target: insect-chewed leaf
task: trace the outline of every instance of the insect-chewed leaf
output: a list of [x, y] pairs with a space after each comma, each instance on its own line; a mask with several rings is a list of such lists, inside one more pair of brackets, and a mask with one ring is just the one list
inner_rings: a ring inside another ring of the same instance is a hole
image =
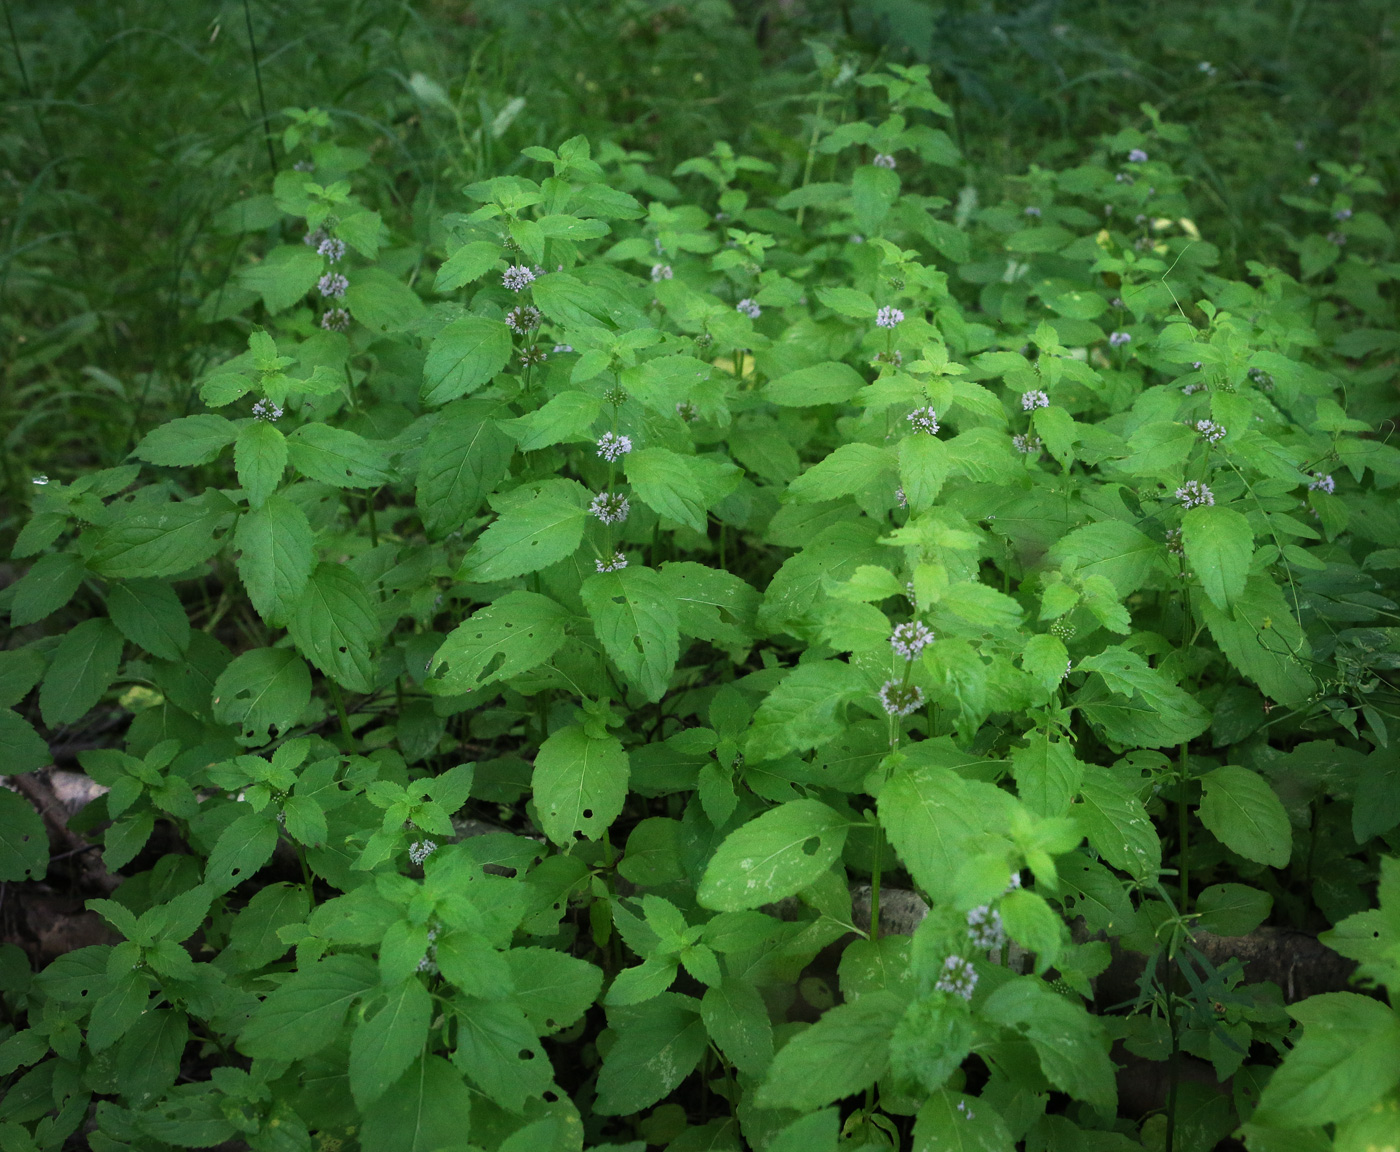
[[552, 734], [541, 746], [535, 758], [533, 785], [535, 802], [543, 830], [556, 844], [571, 844], [577, 831], [589, 839], [599, 838], [621, 811], [626, 798], [629, 773], [628, 755], [615, 737], [592, 738], [580, 725], [571, 725]]
[[387, 990], [387, 998], [378, 1011], [359, 1024], [352, 1037], [348, 1072], [351, 1091], [358, 1105], [363, 1109], [376, 1100], [398, 1079], [420, 1053], [427, 1038], [434, 1003], [418, 977], [413, 974]]
[[861, 996], [859, 1000], [829, 1009], [815, 1025], [791, 1039], [776, 1055], [763, 1083], [759, 1086], [756, 1102], [762, 1107], [781, 1107], [809, 1111], [864, 1090], [884, 1073], [888, 1065], [890, 1036], [905, 1010], [905, 1000], [890, 991], [877, 991]]
[[214, 716], [221, 723], [237, 725], [239, 742], [252, 747], [271, 740], [270, 728], [284, 731], [297, 721], [310, 702], [311, 678], [305, 662], [292, 650], [285, 648], [261, 648], [248, 651], [235, 658], [219, 675], [213, 686], [212, 699]]
[[313, 423], [301, 426], [287, 438], [290, 462], [295, 469], [310, 478], [340, 488], [361, 488], [378, 486], [394, 478], [383, 447], [353, 432], [323, 424]]
[[43, 823], [31, 804], [23, 796], [7, 790], [0, 790], [0, 881], [43, 880], [49, 860], [48, 836]]
[[700, 905], [720, 912], [756, 908], [794, 894], [816, 881], [842, 853], [850, 822], [831, 808], [813, 799], [793, 800], [767, 812], [730, 833], [711, 858], [696, 894]]
[[312, 573], [302, 593], [288, 614], [288, 628], [299, 650], [323, 672], [353, 691], [368, 693], [372, 689], [373, 673], [371, 649], [379, 636], [379, 621], [364, 584], [352, 570], [342, 565], [321, 563]]
[[665, 580], [650, 568], [629, 567], [617, 572], [600, 573], [587, 578], [579, 591], [601, 644], [626, 677], [651, 701], [659, 700], [665, 693], [679, 654], [679, 625], [677, 605]]
[[587, 517], [582, 486], [572, 481], [548, 481], [532, 497], [513, 502], [479, 537], [463, 563], [464, 573], [481, 582], [501, 581], [545, 568], [572, 554], [581, 542]]
[[563, 643], [568, 614], [556, 601], [533, 592], [511, 591], [475, 613], [450, 633], [430, 662], [429, 671], [436, 677], [431, 690], [444, 695], [459, 695], [527, 671], [548, 660]]
[[237, 1046], [245, 1055], [273, 1059], [300, 1059], [314, 1054], [338, 1040], [350, 1004], [379, 987], [379, 972], [372, 960], [358, 955], [336, 955], [300, 969], [271, 993], [239, 1034]]
[[608, 1051], [598, 1078], [598, 1098], [594, 1109], [602, 1115], [628, 1115], [648, 1107], [667, 1096], [695, 1069], [709, 1044], [697, 1001], [669, 991], [636, 1006], [610, 1010], [608, 1019], [618, 1038]]

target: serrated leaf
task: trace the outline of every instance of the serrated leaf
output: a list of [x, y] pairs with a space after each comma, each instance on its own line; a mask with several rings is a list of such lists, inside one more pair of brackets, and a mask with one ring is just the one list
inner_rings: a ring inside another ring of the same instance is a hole
[[1116, 1107], [1117, 1095], [1114, 1066], [1109, 1057], [1109, 1042], [1101, 1024], [1078, 1003], [1053, 991], [1038, 978], [1026, 976], [1006, 982], [990, 995], [981, 1010], [990, 1020], [1024, 1033], [1034, 1047], [1044, 1074], [1054, 1086], [1110, 1115]]
[[181, 660], [188, 645], [191, 630], [185, 609], [171, 586], [164, 581], [148, 580], [132, 580], [112, 584], [108, 589], [107, 608], [112, 621], [125, 637], [158, 658], [175, 661]]
[[541, 746], [535, 758], [533, 781], [534, 798], [543, 830], [558, 845], [573, 843], [574, 833], [581, 831], [587, 839], [598, 839], [621, 811], [626, 798], [629, 775], [629, 759], [619, 740], [610, 736], [600, 739], [589, 736], [581, 726], [571, 725], [551, 734]]
[[350, 1004], [379, 987], [379, 973], [373, 961], [359, 955], [336, 955], [300, 969], [268, 995], [238, 1036], [237, 1048], [247, 1056], [281, 1060], [305, 1059], [338, 1040]]
[[267, 743], [271, 738], [270, 729], [276, 727], [280, 734], [295, 723], [310, 702], [311, 680], [306, 663], [289, 648], [262, 648], [242, 653], [224, 668], [213, 685], [212, 702], [214, 716], [220, 723], [237, 725], [239, 743], [254, 746]]
[[1161, 842], [1149, 816], [1130, 783], [1121, 779], [1110, 770], [1096, 765], [1085, 765], [1080, 790], [1080, 802], [1072, 811], [1096, 852], [1108, 863], [1145, 882], [1155, 879], [1161, 866]]
[[678, 612], [665, 580], [649, 568], [629, 567], [617, 572], [599, 573], [585, 579], [579, 591], [599, 640], [610, 658], [648, 700], [657, 701], [666, 693], [679, 653]]
[[773, 1032], [768, 1010], [764, 1001], [752, 984], [730, 976], [718, 986], [707, 988], [701, 1002], [701, 1012], [707, 1032], [728, 1060], [743, 1072], [752, 1075], [762, 1075], [773, 1057]]
[[706, 511], [732, 492], [740, 482], [741, 474], [734, 465], [703, 457], [681, 455], [666, 448], [657, 447], [631, 452], [625, 459], [626, 475], [637, 497], [661, 515], [684, 524], [699, 532], [706, 531]]
[[438, 292], [447, 292], [478, 279], [493, 268], [502, 255], [503, 250], [499, 244], [481, 240], [469, 242], [456, 249], [437, 271], [434, 288]]
[[232, 516], [235, 506], [221, 493], [211, 490], [196, 498], [120, 513], [98, 533], [95, 550], [89, 558], [89, 567], [99, 575], [110, 578], [170, 577], [183, 573], [209, 559], [222, 545], [216, 534]]
[[549, 659], [564, 642], [568, 613], [556, 601], [533, 592], [510, 592], [475, 613], [450, 633], [433, 657], [428, 669], [436, 679], [433, 690], [445, 695], [459, 695], [530, 670]]
[[905, 1002], [892, 992], [878, 991], [863, 995], [859, 1000], [829, 1009], [815, 1025], [791, 1038], [776, 1056], [754, 1100], [761, 1107], [813, 1110], [866, 1089], [887, 1070], [889, 1037], [904, 1012]]
[[138, 458], [159, 466], [187, 467], [205, 464], [217, 458], [225, 447], [235, 442], [239, 432], [238, 426], [224, 417], [212, 414], [202, 414], [176, 419], [154, 429], [143, 438], [134, 451]]
[[258, 509], [239, 518], [233, 541], [239, 552], [237, 559], [238, 572], [254, 608], [268, 623], [279, 624], [284, 621], [304, 591], [315, 564], [315, 545], [310, 523], [300, 507], [285, 497], [273, 495]]
[[472, 579], [482, 582], [501, 581], [545, 568], [574, 553], [581, 542], [587, 517], [580, 486], [570, 481], [549, 481], [531, 498], [513, 503], [480, 535], [462, 565]]
[[520, 1113], [529, 1098], [541, 1096], [553, 1080], [553, 1069], [536, 1036], [521, 1010], [512, 1003], [460, 998], [458, 1005], [457, 1047], [452, 1054], [452, 1062], [468, 1075], [488, 1097], [509, 1111]]
[[1257, 773], [1237, 765], [1227, 765], [1207, 773], [1201, 778], [1202, 796], [1198, 814], [1204, 826], [1231, 850], [1253, 861], [1278, 868], [1286, 867], [1291, 854], [1292, 845], [1291, 828], [1287, 813], [1277, 795], [1264, 778]]
[[763, 390], [764, 398], [780, 406], [803, 407], [832, 403], [843, 403], [853, 399], [859, 390], [865, 386], [865, 380], [850, 366], [839, 362], [828, 361], [788, 373], [772, 381]]
[[371, 650], [379, 636], [378, 616], [362, 581], [349, 567], [323, 562], [314, 569], [301, 595], [288, 614], [288, 629], [299, 650], [321, 671], [352, 691], [367, 693], [372, 690], [374, 673]]
[[473, 1097], [460, 1072], [441, 1056], [425, 1055], [414, 1061], [389, 1090], [384, 1093], [365, 1111], [358, 1139], [362, 1152], [472, 1152], [473, 1147], [468, 1141]]
[[4, 764], [11, 774], [33, 771], [50, 763], [51, 758], [48, 746], [29, 722], [9, 708], [0, 708], [0, 763]]
[[275, 491], [281, 480], [288, 457], [287, 438], [268, 421], [254, 419], [240, 430], [235, 446], [235, 465], [240, 484], [247, 495], [250, 507], [255, 510], [261, 507]]
[[563, 1029], [575, 1023], [596, 1000], [601, 988], [603, 973], [596, 965], [550, 948], [530, 947], [512, 947], [504, 955], [512, 976], [514, 1000], [539, 1035], [543, 1036]]
[[303, 245], [281, 245], [271, 250], [261, 262], [241, 269], [237, 277], [239, 285], [261, 296], [269, 313], [274, 314], [285, 310], [303, 298], [316, 285], [324, 270], [322, 258], [315, 250]]
[[1211, 602], [1219, 609], [1226, 610], [1244, 593], [1253, 551], [1253, 532], [1247, 518], [1233, 509], [1217, 504], [1188, 509], [1182, 519], [1182, 541], [1187, 559]]
[[297, 429], [287, 438], [290, 462], [295, 469], [310, 478], [340, 488], [361, 488], [379, 486], [394, 478], [382, 447], [350, 431], [312, 422]]
[[1063, 815], [1078, 792], [1083, 776], [1084, 765], [1077, 760], [1070, 744], [1062, 741], [1051, 742], [1046, 731], [1038, 730], [1029, 734], [1027, 747], [1012, 752], [1012, 772], [1016, 781], [1018, 797], [1032, 810], [1041, 816], [1056, 817]]
[[499, 410], [496, 402], [480, 400], [458, 400], [447, 405], [439, 414], [418, 461], [416, 500], [427, 526], [439, 533], [458, 529], [478, 511], [481, 504], [507, 474], [515, 447], [510, 438], [501, 431], [492, 415]]
[[887, 448], [856, 442], [841, 445], [790, 483], [787, 490], [789, 500], [803, 502], [819, 502], [857, 493], [876, 486], [892, 486], [897, 468], [896, 458]]
[[21, 578], [12, 585], [12, 599], [10, 603], [10, 624], [16, 628], [36, 623], [66, 605], [81, 585], [86, 572], [82, 557], [72, 552], [60, 552], [40, 557]]
[[435, 407], [475, 391], [490, 381], [505, 367], [513, 351], [513, 342], [510, 330], [504, 322], [479, 316], [466, 316], [454, 321], [443, 328], [434, 339], [425, 362], [421, 398], [425, 405]]
[[696, 896], [701, 906], [719, 911], [734, 911], [758, 907], [796, 893], [816, 881], [838, 859], [846, 839], [849, 822], [831, 808], [815, 800], [793, 800], [767, 812], [730, 833], [710, 858]]
[[271, 811], [257, 812], [247, 811], [224, 828], [210, 853], [205, 870], [205, 882], [215, 891], [221, 894], [250, 878], [271, 858], [278, 838], [278, 826]]
[[42, 880], [46, 874], [49, 858], [48, 837], [43, 822], [31, 804], [22, 796], [7, 789], [0, 789], [0, 881], [17, 881]]
[[376, 1100], [397, 1080], [419, 1055], [427, 1038], [433, 1010], [432, 999], [417, 976], [411, 976], [387, 991], [387, 1000], [374, 1014], [358, 1025], [351, 1039], [348, 1074], [351, 1091], [358, 1106], [363, 1109]]
[[618, 1037], [607, 1053], [598, 1080], [598, 1096], [594, 1110], [603, 1115], [627, 1115], [641, 1111], [670, 1094], [695, 1069], [709, 1044], [697, 1004], [692, 998], [665, 992], [641, 1005], [611, 1011], [608, 1018]]
[[82, 621], [65, 635], [55, 651], [42, 683], [39, 700], [41, 713], [45, 724], [51, 727], [75, 722], [96, 705], [116, 677], [124, 644], [123, 636], [106, 617]]

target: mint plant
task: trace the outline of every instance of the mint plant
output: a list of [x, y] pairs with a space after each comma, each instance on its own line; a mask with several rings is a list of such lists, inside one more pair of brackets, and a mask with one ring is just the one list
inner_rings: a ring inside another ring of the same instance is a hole
[[[1397, 1106], [1396, 1016], [1378, 997], [1339, 991], [1288, 1005], [1282, 988], [1205, 958], [1199, 935], [1246, 936], [1267, 920], [1318, 927], [1392, 988], [1394, 852], [1400, 815], [1393, 721], [1400, 452], [1376, 432], [1388, 379], [1356, 367], [1338, 299], [1389, 278], [1390, 233], [1331, 220], [1349, 242], [1301, 240], [1302, 279], [1256, 263], [1249, 282], [1218, 277], [1175, 162], [1188, 139], [1153, 108], [1068, 169], [1030, 171], [1003, 202], [979, 207], [926, 68], [895, 66], [857, 78], [861, 119], [833, 55], [817, 50], [824, 76], [806, 132], [766, 160], [720, 145], [660, 180], [637, 153], [575, 137], [440, 200], [420, 200], [400, 232], [356, 198], [365, 156], [333, 142], [328, 118], [296, 109], [282, 144], [302, 158], [239, 210], [267, 246], [205, 310], [232, 353], [195, 381], [200, 408], [148, 431], [122, 466], [40, 484], [14, 554], [33, 563], [3, 597], [13, 627], [77, 621], [0, 655], [1, 737], [12, 772], [43, 768], [51, 738], [114, 702], [132, 715], [121, 745], [80, 751], [79, 764], [106, 792], [70, 823], [126, 881], [92, 907], [116, 941], [63, 954], [36, 975], [13, 945], [3, 949], [0, 1148], [53, 1149], [80, 1135], [99, 1151], [230, 1145], [261, 1150], [642, 1149], [1209, 1147], [1239, 1129], [1251, 1149], [1389, 1140]], [[44, 826], [18, 795], [0, 791], [0, 876], [33, 879], [49, 864]], [[1147, 1115], [1119, 1114], [1118, 1062], [1160, 1060], [1170, 1095]], [[1118, 953], [1144, 958], [1137, 999], [1105, 1004], [1096, 988]], [[1375, 192], [1362, 172], [1325, 172], [1348, 200]], [[886, 923], [896, 893], [919, 914], [904, 933]], [[1183, 1076], [1187, 1057], [1208, 1064], [1221, 1089]]]

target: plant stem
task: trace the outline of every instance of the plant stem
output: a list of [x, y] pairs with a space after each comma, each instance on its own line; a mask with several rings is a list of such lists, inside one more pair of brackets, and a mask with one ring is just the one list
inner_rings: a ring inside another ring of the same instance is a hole
[[883, 829], [877, 818], [874, 822], [874, 835], [870, 913], [871, 920], [870, 937], [871, 941], [879, 941], [880, 894], [883, 847]]
[[340, 686], [332, 679], [326, 679], [339, 720], [342, 734], [348, 745], [353, 746], [354, 739]]
[[271, 171], [274, 178], [278, 175], [278, 169], [270, 129], [270, 122], [261, 75], [259, 56], [252, 24], [249, 0], [243, 0], [246, 27], [248, 36], [264, 130], [264, 137]]

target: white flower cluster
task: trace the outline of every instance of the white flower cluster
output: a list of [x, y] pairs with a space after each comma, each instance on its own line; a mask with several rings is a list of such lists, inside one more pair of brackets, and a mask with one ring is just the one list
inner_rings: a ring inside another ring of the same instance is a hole
[[558, 343], [553, 347], [552, 351], [557, 354], [564, 353], [572, 353], [574, 350], [572, 346], [566, 343]]
[[1308, 486], [1309, 490], [1321, 491], [1327, 494], [1333, 494], [1335, 490], [1335, 482], [1332, 474], [1313, 473], [1313, 479]]
[[907, 661], [913, 661], [925, 647], [934, 640], [934, 633], [922, 622], [917, 620], [899, 624], [894, 628], [889, 640], [893, 650]]
[[351, 315], [345, 308], [334, 307], [327, 310], [321, 317], [320, 326], [325, 330], [343, 332], [348, 330], [351, 322]]
[[266, 399], [260, 399], [252, 406], [252, 415], [257, 419], [274, 422], [282, 417], [284, 411], [282, 407]]
[[985, 951], [990, 951], [1001, 948], [1005, 942], [1006, 936], [999, 913], [986, 904], [972, 909], [967, 914], [968, 938], [974, 948]]
[[923, 691], [916, 685], [903, 685], [897, 681], [889, 680], [879, 689], [879, 699], [887, 714], [894, 716], [906, 716], [917, 710], [924, 702]]
[[1181, 501], [1184, 509], [1188, 509], [1199, 506], [1215, 505], [1213, 491], [1203, 483], [1192, 480], [1175, 490], [1174, 496]]
[[1023, 411], [1029, 412], [1039, 408], [1048, 408], [1051, 403], [1047, 393], [1036, 388], [1023, 393], [1021, 397], [1021, 404]]
[[321, 240], [317, 247], [317, 253], [325, 258], [331, 263], [337, 263], [344, 257], [346, 250], [346, 245], [343, 240], [328, 237]]
[[629, 501], [623, 496], [604, 491], [593, 498], [588, 511], [603, 523], [607, 525], [619, 524], [625, 522], [630, 510]]
[[615, 462], [624, 455], [632, 451], [632, 443], [629, 436], [608, 432], [599, 439], [596, 446], [598, 456], [609, 462]]
[[891, 154], [877, 153], [872, 160], [872, 164], [877, 167], [892, 169], [896, 169], [896, 160]]
[[908, 500], [904, 488], [901, 486], [896, 488], [895, 496], [898, 506], [904, 508], [908, 508]]
[[327, 273], [320, 278], [317, 286], [322, 296], [326, 298], [343, 298], [348, 287], [348, 279], [340, 273]]
[[1109, 335], [1109, 344], [1113, 347], [1120, 347], [1128, 344], [1131, 340], [1131, 335], [1123, 331], [1115, 331]]
[[1143, 150], [1139, 148], [1134, 148], [1129, 152], [1128, 159], [1128, 163], [1145, 163], [1148, 159], [1148, 154]]
[[502, 285], [513, 292], [520, 292], [535, 280], [537, 274], [530, 268], [523, 265], [510, 265], [502, 275]]
[[409, 858], [414, 865], [421, 866], [432, 853], [436, 851], [438, 846], [431, 840], [415, 841], [409, 846]]
[[970, 1001], [978, 980], [978, 976], [970, 961], [956, 955], [950, 955], [944, 962], [942, 974], [934, 986], [936, 990], [956, 994]]
[[1215, 444], [1225, 437], [1227, 430], [1221, 425], [1206, 418], [1195, 422], [1194, 427], [1196, 431], [1207, 443]]
[[1043, 446], [1039, 437], [1034, 437], [1024, 434], [1017, 434], [1012, 437], [1013, 445], [1018, 452], [1029, 455], [1038, 455]]
[[542, 314], [539, 309], [531, 305], [521, 305], [514, 308], [506, 314], [505, 321], [512, 330], [519, 334], [524, 334], [538, 327], [542, 320]]
[[905, 318], [902, 310], [891, 306], [884, 306], [878, 310], [876, 318], [876, 326], [882, 328], [893, 328]]
[[736, 306], [736, 311], [747, 316], [751, 319], [759, 319], [762, 310], [759, 305], [751, 298], [745, 298], [740, 300]]
[[628, 566], [628, 560], [621, 551], [615, 552], [611, 560], [605, 561], [600, 559], [595, 561], [595, 568], [598, 573], [605, 573], [618, 571]]
[[936, 411], [931, 405], [923, 408], [919, 408], [908, 414], [907, 418], [916, 432], [934, 435], [939, 431], [939, 426]]
[[663, 280], [669, 280], [673, 278], [673, 269], [669, 264], [657, 263], [651, 267], [651, 278], [653, 282], [659, 282]]
[[688, 423], [698, 418], [699, 413], [695, 404], [689, 401], [680, 401], [675, 406], [677, 414], [681, 420]]

